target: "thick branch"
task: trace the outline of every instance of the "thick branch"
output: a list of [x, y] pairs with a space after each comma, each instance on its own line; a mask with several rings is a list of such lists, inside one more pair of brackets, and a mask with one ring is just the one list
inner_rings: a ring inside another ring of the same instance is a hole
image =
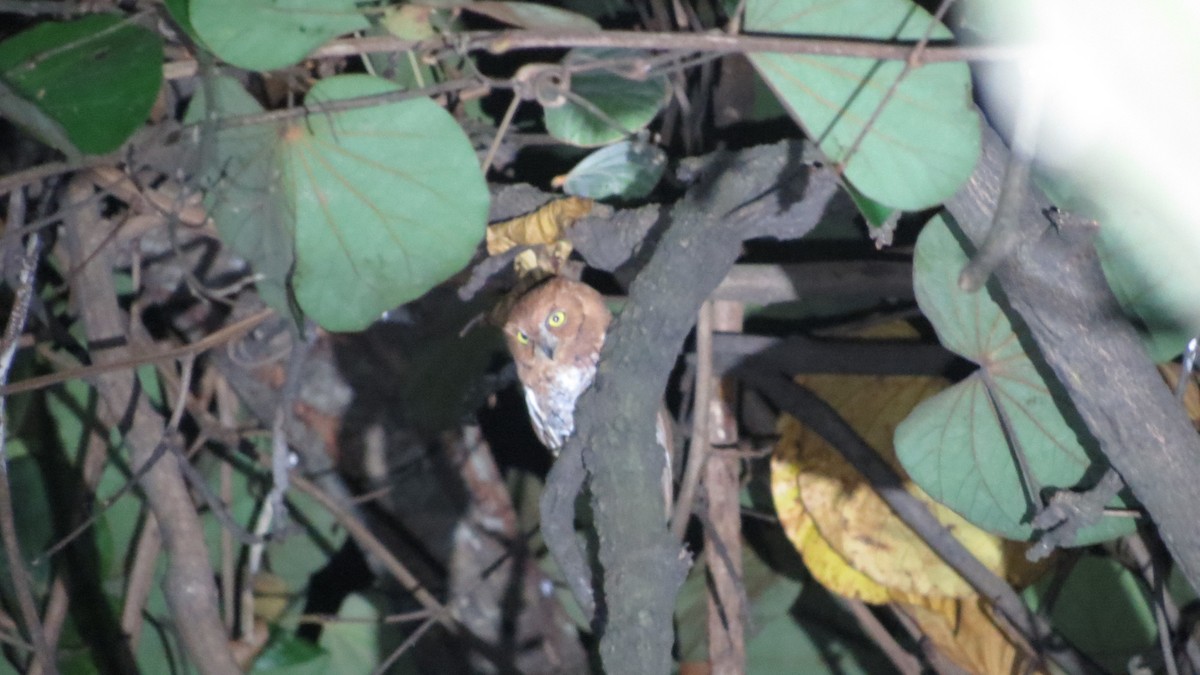
[[[1194, 590], [1200, 590], [1200, 527], [1195, 516], [1200, 509], [1200, 438], [1156, 370], [1132, 325], [1125, 319], [1103, 275], [1089, 229], [1076, 226], [1048, 227], [1046, 199], [1035, 191], [1019, 212], [1023, 228], [1037, 228], [995, 272], [1008, 300], [1027, 325], [1042, 354], [1059, 379], [1106, 457], [1149, 513]], [[977, 246], [983, 240], [993, 215], [1009, 153], [995, 132], [985, 131], [983, 156], [968, 184], [946, 205], [960, 227]]]
[[[195, 667], [207, 675], [226, 675], [240, 672], [228, 647], [228, 642], [217, 608], [217, 593], [199, 519], [176, 461], [160, 461], [141, 479], [148, 503], [157, 519], [168, 559], [164, 591], [181, 638]], [[72, 261], [81, 261], [92, 255], [91, 263], [83, 266], [72, 279], [71, 295], [80, 309], [95, 364], [104, 364], [128, 358], [127, 337], [113, 282], [112, 246], [105, 246], [106, 228], [101, 226], [97, 207], [76, 209], [65, 218], [65, 234]], [[135, 373], [128, 371], [99, 374], [92, 380], [107, 410], [107, 424], [122, 426], [131, 455], [131, 465], [138, 468], [150, 460], [164, 431], [165, 421], [139, 392]], [[92, 191], [91, 183], [81, 176], [73, 180], [68, 189], [68, 202], [82, 202]]]
[[663, 522], [659, 481], [665, 460], [655, 444], [654, 417], [672, 366], [701, 304], [724, 277], [740, 252], [743, 239], [757, 236], [800, 237], [816, 225], [837, 185], [832, 173], [803, 166], [799, 144], [780, 144], [732, 154], [718, 154], [686, 167], [699, 179], [670, 213], [669, 224], [648, 263], [632, 283], [628, 304], [608, 334], [594, 386], [583, 396], [577, 409], [577, 430], [564, 454], [582, 449], [591, 482], [607, 619], [603, 624], [600, 651], [606, 673], [668, 673], [673, 635], [671, 613], [688, 565]]

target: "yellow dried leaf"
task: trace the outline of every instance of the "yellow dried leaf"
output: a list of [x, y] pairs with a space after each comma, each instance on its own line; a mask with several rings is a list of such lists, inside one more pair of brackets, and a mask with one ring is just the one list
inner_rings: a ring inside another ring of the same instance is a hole
[[800, 535], [798, 547], [805, 564], [815, 579], [826, 588], [845, 597], [873, 604], [883, 604], [890, 600], [889, 590], [854, 568], [823, 538], [810, 519], [809, 526]]
[[949, 606], [931, 608], [916, 606], [904, 606], [900, 609], [907, 614], [917, 623], [925, 637], [933, 643], [941, 653], [967, 672], [983, 675], [1009, 675], [1013, 673], [1044, 673], [1045, 669], [1030, 669], [1034, 665], [1025, 653], [1017, 648], [993, 618], [985, 602], [979, 599], [949, 601]]
[[827, 588], [843, 596], [874, 604], [882, 604], [889, 600], [888, 590], [848, 565], [846, 561], [828, 545], [817, 530], [800, 500], [797, 482], [799, 471], [797, 463], [779, 462], [776, 457], [772, 462], [772, 493], [777, 513], [786, 535], [800, 554], [806, 566], [817, 581]]
[[280, 617], [286, 610], [291, 599], [290, 591], [285, 580], [278, 576], [267, 572], [261, 572], [253, 578], [252, 584], [254, 601], [254, 616], [271, 623]]
[[570, 243], [566, 241], [560, 241], [547, 245], [525, 250], [518, 254], [514, 260], [514, 268], [519, 278], [531, 277], [540, 279], [549, 276], [557, 275], [570, 256], [573, 249]]
[[487, 249], [489, 255], [498, 255], [516, 246], [542, 244], [552, 244], [561, 240], [566, 230], [578, 220], [589, 213], [593, 206], [593, 200], [576, 197], [569, 197], [551, 202], [531, 213], [516, 218], [491, 225], [486, 229]]
[[[919, 598], [973, 598], [974, 591], [889, 510], [861, 475], [821, 438], [788, 416], [781, 423], [781, 436], [772, 466], [772, 480], [781, 521], [801, 510], [832, 549], [859, 573], [888, 589], [893, 599], [920, 602]], [[939, 377], [810, 376], [797, 379], [831, 404], [893, 467], [902, 472], [895, 458], [891, 441], [896, 426], [916, 404], [949, 385]], [[1030, 564], [1024, 561], [1025, 544], [1006, 541], [981, 531], [931, 499], [910, 481], [905, 488], [928, 506], [937, 518], [991, 570], [1016, 581], [1025, 583], [1034, 575]], [[834, 591], [863, 598], [862, 590], [847, 594], [841, 588]], [[792, 493], [778, 486], [786, 481]]]

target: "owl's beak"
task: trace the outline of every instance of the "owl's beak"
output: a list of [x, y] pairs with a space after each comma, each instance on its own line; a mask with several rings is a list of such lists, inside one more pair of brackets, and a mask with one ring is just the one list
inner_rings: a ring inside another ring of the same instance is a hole
[[538, 341], [538, 349], [549, 359], [553, 360], [557, 345], [558, 340], [556, 335], [541, 331], [541, 340]]

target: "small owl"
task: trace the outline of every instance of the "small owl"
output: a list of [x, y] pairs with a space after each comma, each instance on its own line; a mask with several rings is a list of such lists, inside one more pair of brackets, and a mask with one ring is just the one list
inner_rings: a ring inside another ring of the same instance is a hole
[[[526, 293], [514, 305], [504, 326], [504, 332], [524, 389], [526, 402], [534, 430], [541, 441], [556, 457], [574, 430], [574, 414], [577, 399], [593, 382], [599, 357], [612, 316], [599, 293], [586, 284], [560, 277], [554, 277]], [[670, 519], [673, 490], [672, 469], [673, 438], [669, 414], [662, 406], [656, 419], [656, 441], [664, 450], [665, 464], [661, 479], [666, 519]]]
[[504, 326], [504, 332], [524, 389], [527, 406], [534, 430], [544, 445], [557, 455], [574, 429], [574, 412], [577, 399], [593, 383], [597, 363], [612, 316], [599, 293], [586, 284], [560, 277], [555, 277], [530, 290], [514, 305]]

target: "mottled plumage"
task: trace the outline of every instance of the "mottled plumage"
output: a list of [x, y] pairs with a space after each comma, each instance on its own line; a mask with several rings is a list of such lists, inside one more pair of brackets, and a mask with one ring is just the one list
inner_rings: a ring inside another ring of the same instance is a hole
[[514, 306], [504, 327], [505, 336], [517, 367], [518, 375], [524, 387], [526, 402], [535, 432], [546, 447], [557, 454], [574, 430], [574, 412], [576, 400], [593, 382], [600, 351], [612, 316], [599, 293], [586, 284], [556, 276], [527, 292]]
[[[556, 276], [527, 292], [514, 306], [504, 327], [505, 336], [524, 389], [526, 402], [533, 428], [544, 445], [557, 455], [574, 430], [574, 415], [577, 399], [593, 382], [599, 357], [612, 316], [599, 293], [586, 284]], [[671, 459], [673, 446], [670, 419], [663, 407], [657, 416], [656, 439], [663, 448], [666, 462], [662, 477], [663, 496], [666, 516], [670, 517], [673, 489]]]

